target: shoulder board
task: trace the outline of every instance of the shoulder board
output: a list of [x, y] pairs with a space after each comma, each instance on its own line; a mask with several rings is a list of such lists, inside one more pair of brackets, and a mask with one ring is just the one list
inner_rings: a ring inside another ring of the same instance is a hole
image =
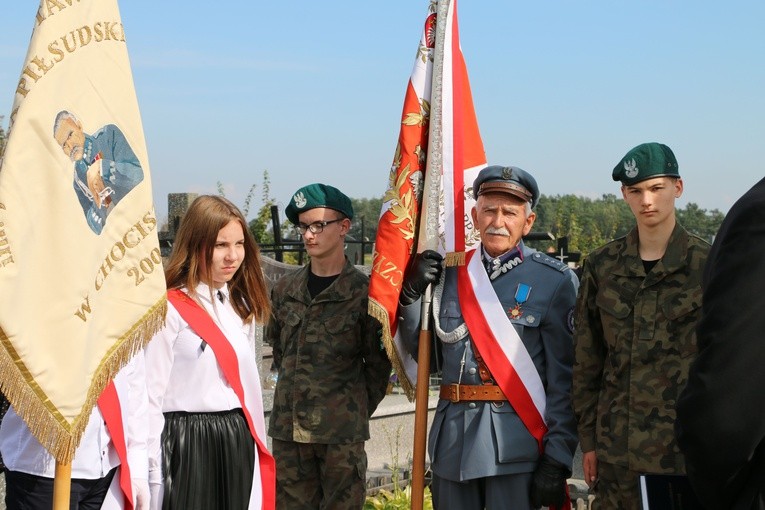
[[535, 261], [558, 271], [563, 272], [570, 268], [567, 264], [540, 252], [536, 252], [531, 255], [531, 259]]
[[692, 243], [706, 247], [710, 247], [711, 245], [709, 241], [695, 234], [691, 233], [689, 233], [689, 239], [690, 239]]

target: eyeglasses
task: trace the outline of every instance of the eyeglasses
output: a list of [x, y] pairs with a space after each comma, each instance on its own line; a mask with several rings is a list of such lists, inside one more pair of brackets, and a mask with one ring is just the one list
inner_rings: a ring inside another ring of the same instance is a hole
[[322, 232], [327, 225], [334, 223], [339, 222], [344, 220], [344, 218], [338, 218], [338, 219], [327, 221], [318, 221], [307, 225], [303, 223], [299, 223], [293, 227], [302, 237], [309, 229], [312, 234], [318, 234]]

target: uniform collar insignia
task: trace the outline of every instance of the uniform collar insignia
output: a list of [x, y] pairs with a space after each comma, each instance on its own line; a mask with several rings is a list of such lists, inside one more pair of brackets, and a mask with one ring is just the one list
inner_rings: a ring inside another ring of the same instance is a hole
[[517, 266], [523, 261], [523, 254], [517, 246], [511, 250], [495, 258], [490, 256], [485, 250], [482, 250], [482, 257], [490, 280], [493, 280]]

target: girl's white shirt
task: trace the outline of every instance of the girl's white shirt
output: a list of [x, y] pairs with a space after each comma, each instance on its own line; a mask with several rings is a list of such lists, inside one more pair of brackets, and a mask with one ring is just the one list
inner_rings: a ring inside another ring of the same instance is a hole
[[[169, 301], [165, 327], [155, 335], [146, 348], [147, 389], [149, 404], [149, 483], [161, 483], [161, 433], [164, 427], [164, 412], [178, 411], [197, 412], [212, 412], [228, 410], [242, 407], [238, 397], [226, 380], [213, 351], [180, 315]], [[220, 289], [224, 297], [222, 302], [216, 298], [217, 290], [200, 283], [196, 290], [198, 300], [235, 350], [239, 365], [239, 372], [245, 395], [245, 404], [253, 420], [258, 437], [265, 445], [266, 436], [261, 384], [254, 350], [256, 327], [254, 323], [245, 324], [231, 306], [228, 286]], [[260, 487], [258, 462], [256, 457], [254, 487]], [[260, 508], [256, 504], [251, 498], [251, 508]], [[253, 494], [261, 491], [254, 489]]]

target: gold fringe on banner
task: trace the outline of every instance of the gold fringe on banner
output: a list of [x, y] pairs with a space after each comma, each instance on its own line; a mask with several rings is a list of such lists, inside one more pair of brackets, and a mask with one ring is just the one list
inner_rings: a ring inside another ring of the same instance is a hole
[[370, 297], [368, 304], [368, 313], [382, 324], [382, 338], [387, 354], [398, 377], [399, 382], [407, 397], [410, 402], [414, 401], [415, 393], [415, 384], [407, 376], [403, 363], [395, 346], [390, 327], [389, 317], [385, 307]]
[[[410, 401], [414, 401], [416, 382], [410, 381], [406, 373], [403, 362], [395, 345], [390, 327], [390, 319], [384, 306], [370, 298], [368, 305], [368, 313], [382, 324], [382, 340], [389, 358], [395, 371], [398, 376], [399, 383]], [[450, 252], [445, 255], [445, 265], [448, 267], [461, 266], [466, 264], [466, 253], [464, 252]]]
[[71, 463], [91, 413], [105, 387], [138, 351], [143, 348], [164, 325], [167, 308], [166, 294], [115, 344], [105, 356], [95, 374], [80, 414], [71, 426], [47, 398], [18, 357], [4, 331], [0, 328], [0, 369], [4, 374], [3, 383], [0, 389], [14, 408], [15, 412], [26, 422], [32, 434], [55, 458], [57, 462], [64, 464]]

